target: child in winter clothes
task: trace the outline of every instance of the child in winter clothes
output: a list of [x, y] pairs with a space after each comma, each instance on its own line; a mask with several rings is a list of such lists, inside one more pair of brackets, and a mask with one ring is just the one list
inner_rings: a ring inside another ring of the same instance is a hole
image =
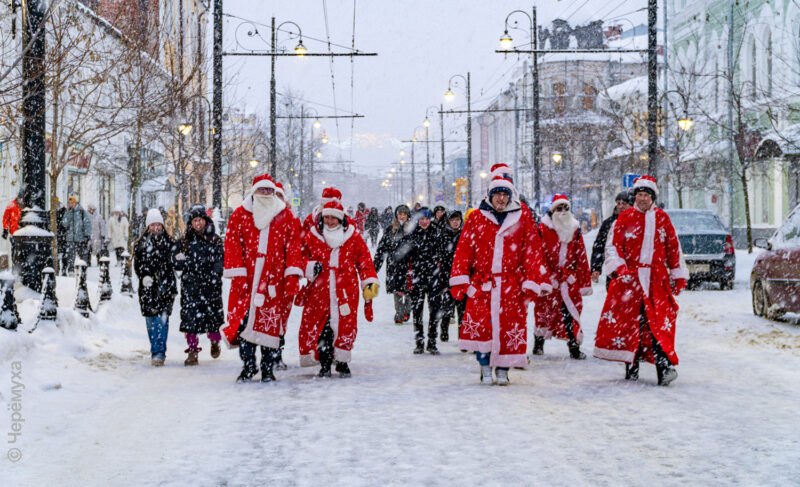
[[224, 324], [224, 316], [222, 292], [223, 256], [223, 242], [215, 232], [213, 222], [201, 204], [192, 208], [189, 213], [189, 224], [183, 238], [177, 245], [178, 252], [175, 256], [175, 271], [182, 271], [181, 280], [181, 320], [180, 331], [185, 333], [188, 346], [186, 350], [187, 356], [184, 365], [193, 366], [198, 364], [198, 353], [202, 350], [199, 346], [198, 334], [206, 333], [211, 343], [211, 358], [219, 358], [221, 334], [218, 329]]
[[177, 291], [172, 259], [176, 244], [164, 230], [163, 219], [158, 209], [150, 209], [147, 214], [145, 231], [135, 244], [134, 253], [134, 270], [139, 280], [138, 292], [141, 311], [146, 320], [148, 334], [151, 345], [151, 365], [163, 367], [166, 353], [169, 319]]

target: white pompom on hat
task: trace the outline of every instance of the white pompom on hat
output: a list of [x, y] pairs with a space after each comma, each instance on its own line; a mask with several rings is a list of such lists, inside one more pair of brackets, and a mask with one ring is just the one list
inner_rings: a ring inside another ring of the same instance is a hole
[[148, 226], [154, 223], [164, 224], [164, 221], [160, 211], [156, 208], [151, 208], [153, 209], [149, 209], [146, 216], [145, 225]]

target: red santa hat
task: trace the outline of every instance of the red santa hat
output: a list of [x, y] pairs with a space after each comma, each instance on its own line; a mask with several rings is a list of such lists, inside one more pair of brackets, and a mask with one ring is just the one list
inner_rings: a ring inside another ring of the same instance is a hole
[[567, 204], [568, 209], [572, 207], [568, 196], [564, 193], [557, 193], [553, 195], [552, 201], [549, 208], [554, 208], [559, 205], [563, 204]]
[[512, 176], [511, 178], [512, 173], [511, 169], [509, 165], [505, 163], [497, 163], [492, 165], [490, 169], [490, 174], [492, 178], [498, 177], [504, 177], [509, 179], [513, 181]]
[[321, 204], [325, 205], [327, 203], [331, 201], [341, 201], [342, 197], [341, 191], [336, 188], [332, 186], [323, 189], [321, 199]]
[[648, 190], [652, 191], [654, 197], [658, 196], [658, 191], [657, 182], [654, 176], [647, 175], [642, 175], [634, 180], [633, 189], [634, 194], [641, 190]]
[[252, 183], [252, 192], [260, 188], [269, 188], [276, 189], [276, 185], [274, 180], [267, 174], [263, 174], [254, 177]]
[[489, 185], [487, 193], [490, 199], [494, 193], [499, 192], [507, 192], [509, 196], [512, 196], [515, 190], [513, 183], [511, 179], [506, 177], [497, 176], [492, 179]]
[[285, 199], [285, 194], [284, 189], [282, 183], [278, 182], [275, 182], [275, 190], [278, 195], [279, 193], [281, 197]]
[[342, 221], [344, 220], [344, 211], [343, 207], [339, 201], [333, 200], [325, 203], [321, 212], [321, 217], [328, 216], [332, 216]]

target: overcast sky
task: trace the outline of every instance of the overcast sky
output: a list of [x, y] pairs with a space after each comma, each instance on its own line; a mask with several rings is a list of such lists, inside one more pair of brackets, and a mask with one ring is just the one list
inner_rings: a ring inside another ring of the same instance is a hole
[[[471, 73], [473, 106], [477, 108], [494, 97], [510, 80], [509, 76], [521, 59], [495, 53], [506, 16], [516, 8], [531, 12], [531, 1], [493, 0], [225, 0], [224, 12], [256, 22], [260, 34], [268, 41], [270, 18], [275, 15], [276, 22], [293, 21], [300, 25], [309, 52], [327, 52], [326, 39], [343, 46], [352, 44], [355, 11], [355, 47], [361, 52], [376, 52], [378, 57], [355, 57], [352, 66], [349, 58], [335, 58], [311, 57], [300, 59], [289, 57], [278, 58], [276, 72], [278, 91], [299, 93], [322, 115], [355, 113], [366, 116], [355, 121], [353, 131], [350, 119], [324, 121], [324, 128], [332, 141], [324, 159], [354, 159], [356, 172], [378, 175], [399, 158], [400, 140], [409, 139], [416, 127], [421, 126], [427, 108], [441, 103], [451, 75]], [[226, 83], [225, 103], [267, 116], [269, 97], [269, 57], [226, 57], [224, 61]], [[538, 23], [548, 26], [554, 18], [568, 19], [573, 26], [597, 19], [609, 21], [621, 16], [640, 22], [647, 21], [644, 12], [630, 13], [646, 7], [647, 0], [546, 0], [538, 2]], [[236, 31], [240, 45], [265, 50], [267, 46], [246, 35], [253, 27], [239, 19], [225, 17], [225, 51], [237, 50]], [[524, 15], [515, 14], [510, 21], [517, 20], [522, 30], [510, 30], [517, 44], [528, 44], [529, 21]], [[283, 31], [279, 36], [279, 45], [291, 50], [298, 42]], [[447, 133], [463, 128], [464, 119], [452, 117], [446, 124]], [[445, 108], [456, 108], [465, 102], [464, 89], [454, 88], [458, 98]], [[334, 52], [343, 52], [342, 47], [333, 47]], [[284, 30], [294, 30], [292, 26], [284, 25]], [[430, 127], [438, 133], [438, 125]]]

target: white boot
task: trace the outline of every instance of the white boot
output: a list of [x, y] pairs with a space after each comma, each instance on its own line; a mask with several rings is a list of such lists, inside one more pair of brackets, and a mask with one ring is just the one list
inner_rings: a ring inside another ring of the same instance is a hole
[[486, 366], [481, 366], [481, 384], [487, 385], [491, 385], [493, 383], [492, 372], [492, 368], [488, 365], [484, 365]]
[[496, 373], [497, 385], [504, 386], [509, 385], [508, 370], [503, 368], [495, 368]]

